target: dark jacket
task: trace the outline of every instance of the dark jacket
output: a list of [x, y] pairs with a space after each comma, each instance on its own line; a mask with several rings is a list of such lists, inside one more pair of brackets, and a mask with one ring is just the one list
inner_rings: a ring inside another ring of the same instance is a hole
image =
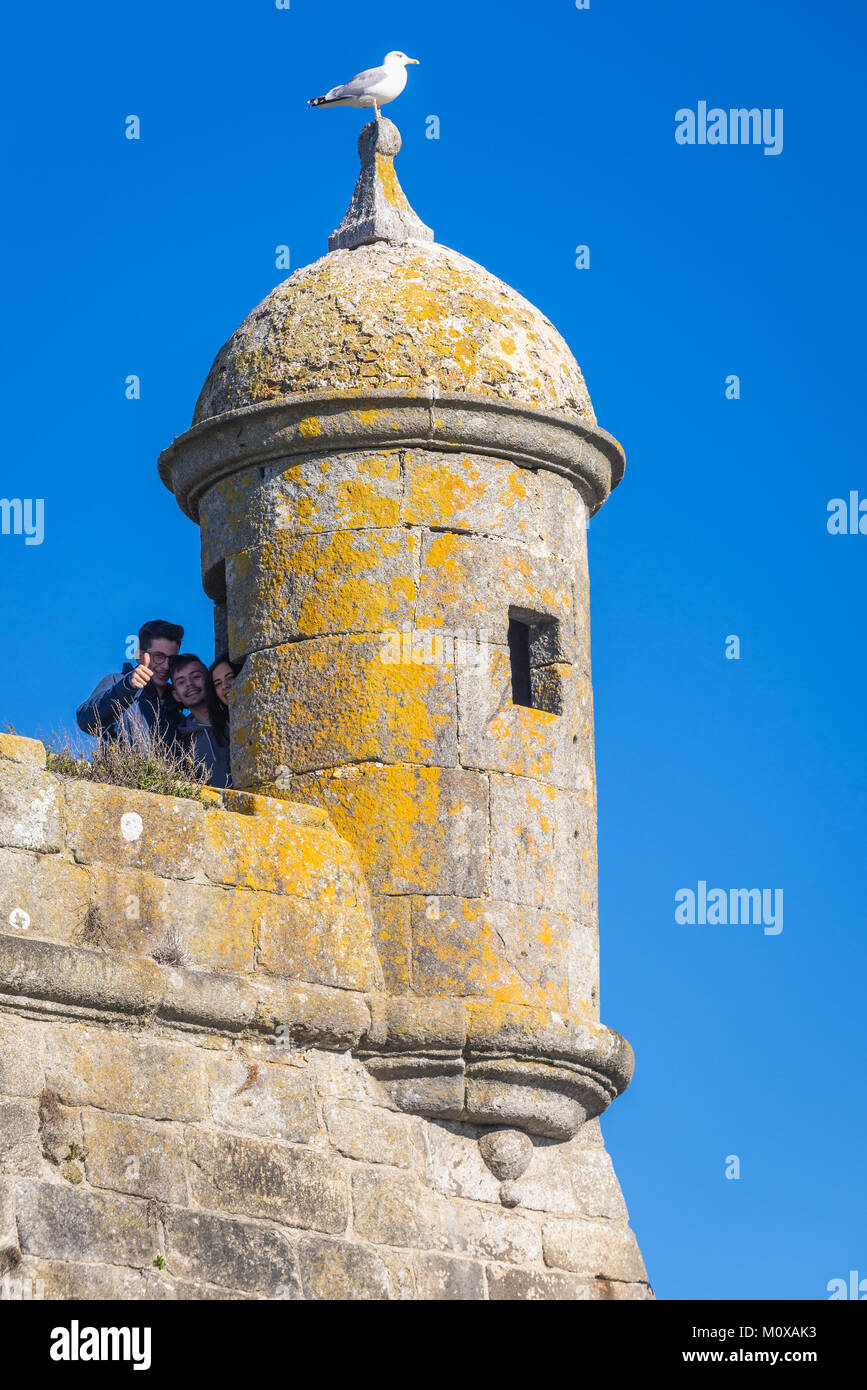
[[139, 691], [129, 683], [135, 666], [128, 662], [123, 665], [122, 672], [111, 674], [103, 678], [91, 694], [76, 711], [76, 720], [82, 731], [93, 736], [99, 733], [108, 738], [127, 738], [135, 747], [147, 747], [152, 743], [154, 729], [158, 728], [162, 737], [172, 738], [181, 723], [180, 711], [169, 691], [162, 700], [152, 682]]
[[177, 736], [177, 742], [184, 751], [189, 751], [193, 758], [207, 770], [209, 786], [224, 788], [230, 785], [228, 743], [219, 745], [214, 730], [210, 725], [201, 725], [191, 712], [182, 721]]

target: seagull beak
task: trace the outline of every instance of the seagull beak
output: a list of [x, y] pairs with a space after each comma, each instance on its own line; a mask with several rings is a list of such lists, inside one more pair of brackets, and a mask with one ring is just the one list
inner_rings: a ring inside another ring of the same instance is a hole
[[420, 60], [410, 58], [407, 60], [409, 64], [418, 65], [419, 65]]

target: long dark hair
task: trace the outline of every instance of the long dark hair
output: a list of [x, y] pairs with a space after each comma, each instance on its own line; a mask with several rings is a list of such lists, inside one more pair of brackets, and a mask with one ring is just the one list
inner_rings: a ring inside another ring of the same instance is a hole
[[[243, 666], [243, 662], [237, 662], [230, 659], [228, 653], [224, 653], [217, 656], [208, 669], [209, 679], [208, 687], [209, 693], [209, 709], [214, 727], [221, 745], [228, 739], [228, 729], [229, 717], [228, 708], [221, 702], [214, 686], [213, 675], [215, 668], [222, 664], [228, 664], [237, 678]], [[215, 710], [211, 709], [210, 698], [212, 694]]]
[[199, 657], [192, 653], [179, 653], [172, 661], [171, 667], [172, 673], [194, 663], [199, 664], [206, 671], [205, 690], [205, 698], [210, 724], [219, 747], [224, 746], [227, 741], [227, 712], [218, 699], [214, 686], [211, 671]]

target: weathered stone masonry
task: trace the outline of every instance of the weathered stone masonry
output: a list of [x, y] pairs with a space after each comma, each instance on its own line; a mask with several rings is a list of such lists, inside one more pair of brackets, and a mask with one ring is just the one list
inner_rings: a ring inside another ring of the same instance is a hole
[[[231, 696], [235, 791], [192, 802], [89, 784], [50, 773], [40, 743], [0, 737], [0, 1271], [49, 1297], [526, 1299], [632, 1299], [652, 1296], [596, 1117], [630, 1083], [632, 1049], [599, 1018], [595, 795], [586, 522], [622, 476], [622, 450], [596, 423], [582, 374], [562, 338], [540, 312], [476, 264], [437, 244], [406, 202], [392, 165], [400, 137], [385, 119], [362, 131], [360, 182], [328, 256], [277, 286], [217, 355], [189, 431], [161, 455], [161, 475], [202, 531], [202, 571], [219, 638], [244, 665]], [[468, 633], [477, 659], [457, 656]]]
[[[232, 793], [214, 796], [214, 806], [78, 782], [46, 772], [44, 748], [34, 741], [0, 735], [0, 829], [3, 932], [0, 936], [0, 1262], [8, 1291], [57, 1298], [642, 1298], [649, 1293], [618, 1185], [594, 1120], [569, 1141], [525, 1139], [533, 1161], [517, 1146], [518, 1179], [500, 1179], [482, 1154], [478, 1126], [412, 1115], [413, 1097], [391, 1092], [354, 1053], [387, 1057], [419, 1042], [460, 1056], [475, 1028], [481, 1045], [487, 1022], [457, 1001], [449, 1003], [449, 1032], [414, 1000], [382, 995], [367, 891], [353, 853], [317, 809]], [[158, 964], [150, 957], [171, 935], [182, 943], [187, 964]]]

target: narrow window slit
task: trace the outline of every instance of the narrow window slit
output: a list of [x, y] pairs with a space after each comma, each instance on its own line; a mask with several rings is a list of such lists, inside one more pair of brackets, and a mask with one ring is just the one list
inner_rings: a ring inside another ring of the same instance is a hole
[[555, 714], [562, 713], [562, 670], [565, 663], [558, 620], [529, 614], [524, 610], [523, 618], [509, 614], [508, 637], [511, 670], [512, 704]]

